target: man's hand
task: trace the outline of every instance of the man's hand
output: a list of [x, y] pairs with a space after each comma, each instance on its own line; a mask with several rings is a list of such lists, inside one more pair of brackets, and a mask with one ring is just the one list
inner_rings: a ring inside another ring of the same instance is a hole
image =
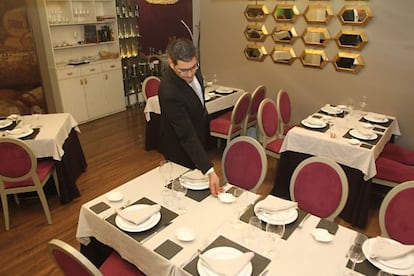
[[209, 186], [211, 193], [213, 196], [217, 196], [218, 194], [223, 192], [224, 190], [220, 185], [220, 180], [217, 174], [213, 171], [208, 174], [209, 180]]

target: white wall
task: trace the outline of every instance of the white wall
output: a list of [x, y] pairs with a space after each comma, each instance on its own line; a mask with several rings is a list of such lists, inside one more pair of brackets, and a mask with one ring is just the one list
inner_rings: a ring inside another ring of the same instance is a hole
[[[269, 55], [263, 62], [248, 61], [242, 53], [248, 42], [243, 33], [249, 23], [243, 14], [246, 6], [256, 2], [244, 0], [202, 0], [200, 4], [201, 32], [201, 60], [203, 72], [208, 80], [216, 72], [220, 83], [243, 88], [251, 92], [258, 84], [266, 84], [269, 96], [274, 98], [278, 90], [282, 88], [289, 90], [293, 104], [293, 121], [297, 122], [326, 103], [340, 104], [352, 97], [357, 101], [365, 94], [368, 98], [368, 110], [397, 116], [402, 134], [397, 143], [414, 149], [414, 128], [412, 122], [414, 115], [414, 39], [412, 27], [414, 23], [414, 0], [368, 1], [374, 16], [364, 29], [370, 42], [360, 51], [366, 65], [359, 74], [354, 74], [335, 71], [334, 67], [330, 62], [323, 70], [304, 67], [298, 59], [290, 66], [273, 63]], [[336, 14], [344, 4], [349, 5], [355, 2], [339, 0], [327, 2]], [[333, 18], [327, 27], [333, 38], [341, 27], [337, 18]], [[329, 59], [333, 58], [338, 50], [334, 41], [330, 41], [325, 49]], [[299, 36], [304, 31], [305, 23], [302, 14], [295, 23]], [[276, 24], [270, 14], [264, 23], [270, 33]], [[286, 3], [274, 0], [258, 2], [265, 4], [271, 12], [277, 3]], [[299, 0], [290, 3], [296, 4], [302, 13], [309, 1]], [[301, 49], [295, 53], [299, 56], [304, 47], [302, 42], [299, 38], [294, 45], [295, 50]], [[274, 43], [269, 36], [264, 43], [268, 53], [272, 50]]]

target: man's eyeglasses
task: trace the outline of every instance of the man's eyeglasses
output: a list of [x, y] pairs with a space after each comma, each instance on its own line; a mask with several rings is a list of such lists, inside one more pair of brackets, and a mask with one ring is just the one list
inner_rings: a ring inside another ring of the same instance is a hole
[[184, 69], [180, 68], [176, 68], [177, 72], [182, 75], [192, 72], [190, 73], [193, 73], [199, 69], [199, 65], [197, 62], [195, 65], [190, 68]]

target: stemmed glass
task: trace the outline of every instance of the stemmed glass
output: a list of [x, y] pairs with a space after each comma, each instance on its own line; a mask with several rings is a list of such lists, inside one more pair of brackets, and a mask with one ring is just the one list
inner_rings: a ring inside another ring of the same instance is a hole
[[366, 96], [362, 96], [359, 105], [361, 109], [361, 111], [364, 111], [365, 107], [366, 109], [367, 103], [367, 98]]
[[183, 198], [184, 198], [187, 192], [187, 186], [186, 188], [183, 184], [182, 186], [181, 178], [178, 180], [176, 180], [172, 182], [172, 189], [177, 199], [178, 208], [178, 212], [182, 214], [186, 212], [186, 209], [183, 202]]
[[247, 246], [251, 245], [254, 241], [257, 236], [256, 234], [259, 229], [261, 230], [262, 228], [261, 220], [256, 216], [253, 216], [249, 218], [248, 224], [249, 224], [244, 234], [244, 239]]
[[244, 191], [243, 189], [236, 187], [235, 187], [232, 193], [235, 199], [234, 203], [235, 221], [235, 226], [237, 227], [241, 226], [241, 222], [239, 219], [246, 205], [246, 197], [243, 195]]
[[171, 162], [168, 160], [162, 160], [161, 163], [160, 161], [159, 172], [162, 177], [164, 181], [164, 185], [166, 185], [171, 181], [172, 177], [172, 173], [173, 169], [172, 162]]
[[285, 232], [285, 226], [284, 224], [278, 225], [267, 223], [265, 229], [267, 234], [269, 238], [269, 247], [268, 252], [270, 253], [274, 252], [275, 247], [278, 242], [283, 236]]
[[365, 260], [365, 256], [362, 250], [362, 246], [365, 241], [367, 240], [367, 236], [363, 235], [365, 234], [358, 233], [351, 246], [348, 251], [347, 256], [352, 263], [351, 271], [350, 275], [354, 275], [354, 273], [355, 267], [357, 263], [361, 263]]

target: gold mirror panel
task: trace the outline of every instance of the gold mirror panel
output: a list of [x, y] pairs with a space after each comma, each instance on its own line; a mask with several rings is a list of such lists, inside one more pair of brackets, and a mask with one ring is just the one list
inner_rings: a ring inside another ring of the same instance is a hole
[[283, 4], [280, 5], [276, 5], [274, 10], [272, 14], [276, 22], [294, 22], [299, 14], [299, 11], [295, 5]]
[[360, 54], [352, 53], [347, 53], [339, 52], [335, 57], [333, 61], [334, 66], [337, 71], [356, 73], [358, 73], [365, 65], [363, 60]]
[[335, 40], [339, 48], [351, 49], [355, 49], [360, 50], [367, 44], [368, 40], [368, 38], [365, 32], [361, 30], [342, 30], [336, 35]]
[[300, 58], [303, 65], [305, 66], [319, 68], [321, 69], [324, 68], [328, 61], [328, 58], [325, 52], [322, 50], [309, 49], [305, 49], [302, 54]]
[[318, 28], [308, 27], [306, 29], [302, 35], [302, 39], [306, 45], [323, 46], [327, 46], [325, 45], [330, 41], [331, 37], [327, 29], [325, 28]]
[[252, 21], [264, 21], [268, 15], [270, 13], [265, 5], [252, 5], [248, 4], [244, 12], [247, 19], [247, 20]]
[[282, 26], [276, 26], [271, 34], [274, 41], [275, 42], [288, 43], [292, 44], [296, 39], [298, 35], [294, 26], [284, 25], [280, 25]]
[[247, 45], [245, 49], [244, 50], [245, 55], [247, 59], [257, 61], [261, 61], [261, 62], [266, 58], [267, 54], [267, 52], [264, 46], [262, 45], [258, 45], [254, 44], [256, 45]]
[[266, 27], [263, 25], [248, 25], [244, 32], [246, 37], [249, 41], [263, 42], [266, 38], [268, 34]]
[[289, 65], [293, 63], [297, 57], [292, 47], [275, 46], [271, 55], [272, 60], [276, 63], [287, 64]]
[[372, 18], [372, 14], [370, 9], [369, 6], [344, 6], [338, 14], [338, 16], [340, 20], [343, 25], [357, 25], [362, 26], [368, 23], [368, 21]]
[[331, 19], [334, 15], [332, 10], [330, 6], [328, 5], [322, 5], [319, 4], [315, 5], [309, 5], [306, 9], [304, 13], [304, 16], [307, 23], [314, 24], [327, 24]]

